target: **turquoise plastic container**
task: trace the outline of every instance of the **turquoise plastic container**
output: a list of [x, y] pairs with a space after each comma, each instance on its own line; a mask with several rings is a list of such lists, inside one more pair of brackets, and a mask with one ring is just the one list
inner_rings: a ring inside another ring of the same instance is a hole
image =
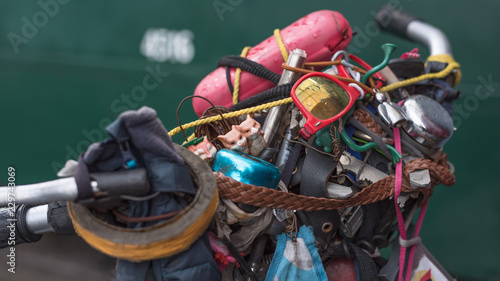
[[233, 150], [221, 149], [216, 155], [212, 169], [217, 172], [219, 172], [233, 179], [241, 182], [258, 186], [262, 186], [273, 189], [277, 188], [280, 178], [280, 172], [278, 168], [272, 164], [250, 155]]

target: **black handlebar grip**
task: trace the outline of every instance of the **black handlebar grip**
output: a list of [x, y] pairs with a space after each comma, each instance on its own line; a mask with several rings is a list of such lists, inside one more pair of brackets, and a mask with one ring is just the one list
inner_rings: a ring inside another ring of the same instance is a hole
[[[16, 217], [11, 217], [11, 215], [12, 209], [8, 208], [4, 207], [6, 208], [0, 208], [0, 248], [4, 248], [8, 246], [9, 246], [9, 239], [11, 231], [11, 229], [9, 226], [11, 222], [8, 220]], [[11, 245], [13, 246], [11, 241]]]
[[11, 247], [24, 243], [30, 243], [39, 241], [43, 235], [37, 235], [32, 233], [28, 228], [26, 222], [26, 213], [30, 207], [26, 205], [22, 204], [23, 205], [18, 205], [14, 208], [0, 208], [0, 248]]
[[377, 12], [376, 16], [376, 20], [382, 29], [385, 29], [394, 33], [400, 36], [407, 38], [407, 34], [406, 32], [408, 24], [411, 22], [419, 19], [414, 16], [397, 10], [393, 7], [389, 5], [383, 7]]
[[106, 196], [111, 197], [125, 194], [132, 196], [139, 196], [148, 194], [149, 190], [149, 184], [147, 170], [143, 168], [129, 170], [109, 172], [94, 173], [90, 174], [91, 178], [96, 181], [100, 190], [106, 192]]
[[68, 213], [67, 209], [67, 205], [65, 201], [56, 201], [58, 202], [48, 203], [48, 209], [47, 216], [48, 222], [53, 231], [58, 235], [70, 235], [75, 234], [75, 231]]

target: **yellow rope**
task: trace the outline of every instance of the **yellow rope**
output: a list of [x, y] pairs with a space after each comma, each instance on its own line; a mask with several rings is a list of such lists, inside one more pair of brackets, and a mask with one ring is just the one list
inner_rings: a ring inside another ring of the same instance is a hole
[[[291, 97], [283, 100], [278, 101], [251, 108], [246, 109], [231, 113], [223, 114], [224, 118], [234, 117], [251, 113], [253, 113], [276, 106], [292, 102]], [[233, 97], [232, 101], [233, 105], [238, 103], [239, 99], [239, 94], [241, 74], [242, 70], [239, 68], [237, 68], [235, 74]], [[274, 35], [280, 50], [285, 63], [288, 59], [288, 52], [282, 38], [280, 33], [280, 29], [274, 29]], [[215, 116], [214, 117], [198, 120], [181, 126], [185, 129], [221, 120], [220, 116]], [[241, 57], [246, 57], [251, 47], [247, 46], [242, 50]], [[168, 133], [172, 136], [180, 132], [180, 128], [176, 127]], [[193, 140], [195, 136], [194, 133], [188, 137], [188, 141]]]
[[[292, 103], [293, 101], [291, 97], [284, 99], [264, 104], [257, 106], [223, 114], [223, 118], [230, 118], [257, 112], [267, 109], [285, 104]], [[217, 115], [207, 118], [201, 119], [182, 125], [183, 128], [186, 129], [205, 124], [217, 121], [222, 120], [221, 115]], [[171, 137], [175, 135], [181, 131], [179, 126], [169, 131], [169, 136]]]
[[274, 30], [274, 35], [277, 42], [282, 56], [285, 62], [286, 63], [288, 59], [288, 52], [281, 36], [279, 28]]
[[[239, 92], [240, 84], [241, 72], [242, 72], [241, 68], [238, 68], [236, 69], [234, 86], [233, 97], [233, 105], [238, 103], [239, 99]], [[248, 46], [242, 50], [241, 57], [246, 58], [248, 51], [252, 48]]]
[[458, 69], [460, 68], [460, 64], [456, 62], [452, 62], [448, 64], [446, 68], [439, 72], [435, 73], [431, 73], [425, 74], [412, 78], [405, 80], [389, 85], [377, 89], [381, 92], [387, 92], [392, 91], [396, 89], [408, 86], [424, 80], [429, 79], [443, 78], [449, 75], [454, 69]]
[[[443, 63], [450, 64], [456, 62], [453, 57], [447, 54], [441, 54], [437, 55], [433, 55], [428, 57], [426, 62], [426, 66], [428, 62], [435, 61]], [[457, 69], [456, 73], [453, 74], [455, 75], [454, 88], [460, 82], [462, 75], [461, 70], [459, 69]]]
[[[460, 68], [460, 64], [454, 61], [453, 58], [437, 57], [433, 56], [429, 57], [428, 61], [439, 61], [448, 63], [447, 67], [441, 71], [436, 73], [430, 73], [422, 75], [379, 88], [379, 92], [386, 92], [411, 85], [424, 80], [429, 79], [443, 78], [447, 76], [455, 69], [457, 69], [455, 83], [458, 83], [461, 77]], [[233, 112], [223, 114], [223, 118], [230, 118], [257, 112], [277, 106], [293, 102], [291, 98], [286, 98], [281, 100]], [[197, 120], [181, 126], [186, 129], [205, 124], [218, 121], [222, 119], [219, 115]], [[176, 127], [169, 132], [169, 136], [173, 136], [181, 131], [179, 127]], [[283, 44], [284, 49], [284, 45], [279, 34], [277, 40], [279, 45]], [[193, 139], [194, 134], [189, 137], [189, 139]], [[275, 32], [276, 33], [280, 34], [278, 28]], [[286, 53], [286, 48], [284, 53], [282, 49], [282, 55]]]
[[[287, 62], [288, 58], [288, 52], [281, 36], [279, 28], [274, 30], [274, 35], [280, 50], [282, 56], [285, 62]], [[237, 104], [239, 100], [239, 95], [240, 81], [242, 69], [238, 68], [236, 70], [235, 76], [234, 87], [233, 96], [233, 100], [232, 98], [233, 105]], [[252, 48], [247, 46], [242, 50], [241, 57], [246, 58], [248, 51]]]

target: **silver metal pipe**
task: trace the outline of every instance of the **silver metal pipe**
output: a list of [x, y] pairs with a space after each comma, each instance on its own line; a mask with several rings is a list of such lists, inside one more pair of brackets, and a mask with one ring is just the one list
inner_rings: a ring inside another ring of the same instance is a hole
[[37, 234], [42, 234], [48, 232], [52, 232], [53, 230], [48, 221], [48, 204], [29, 208], [26, 214], [26, 224], [28, 228], [32, 233]]
[[[264, 123], [262, 127], [262, 131], [264, 132], [264, 139], [269, 147], [274, 147], [276, 138], [283, 123], [283, 119], [287, 113], [290, 105], [281, 105], [283, 106], [274, 107], [269, 110], [268, 114]], [[287, 61], [287, 65], [294, 67], [302, 68], [303, 67], [307, 57], [305, 51], [300, 49], [294, 49], [290, 54]], [[280, 79], [278, 85], [280, 85], [288, 83], [292, 83], [298, 80], [301, 74], [293, 71], [288, 70], [284, 70]]]
[[[16, 205], [24, 204], [33, 205], [38, 205], [56, 201], [72, 201], [76, 199], [78, 195], [78, 189], [75, 181], [73, 177], [69, 177], [40, 183], [25, 185], [21, 185], [13, 187], [0, 187], [0, 207], [7, 206], [9, 202], [9, 198], [14, 198], [10, 200], [15, 200]], [[94, 192], [98, 191], [97, 184], [94, 180], [91, 184]]]
[[407, 36], [411, 39], [421, 43], [425, 45], [430, 51], [430, 55], [447, 54], [452, 56], [452, 50], [451, 45], [446, 35], [439, 29], [427, 23], [417, 20], [412, 20], [408, 25], [406, 31]]
[[[287, 65], [290, 66], [294, 67], [301, 68], [303, 67], [306, 61], [307, 57], [307, 55], [305, 51], [301, 49], [296, 49], [291, 52], [287, 61]], [[280, 79], [278, 85], [289, 83], [292, 83], [296, 81], [300, 78], [301, 74], [297, 72], [289, 70], [284, 70]]]

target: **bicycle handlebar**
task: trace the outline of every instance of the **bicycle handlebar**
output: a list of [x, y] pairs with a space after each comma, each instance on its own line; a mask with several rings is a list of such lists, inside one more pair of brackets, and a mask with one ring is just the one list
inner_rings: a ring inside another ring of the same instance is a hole
[[23, 204], [12, 208], [0, 208], [0, 249], [5, 247], [18, 245], [24, 243], [30, 243], [39, 241], [44, 233], [53, 232], [59, 235], [70, 235], [75, 233], [72, 223], [67, 211], [66, 202], [59, 201], [48, 204], [32, 207]]
[[378, 12], [376, 16], [376, 20], [381, 27], [402, 37], [422, 43], [429, 49], [430, 55], [447, 54], [452, 56], [452, 50], [451, 45], [446, 35], [439, 29], [434, 26], [423, 21], [411, 15], [397, 10], [390, 6], [383, 6]]
[[[75, 201], [78, 197], [78, 188], [74, 178], [70, 177], [34, 184], [16, 186], [15, 188], [9, 187], [0, 187], [0, 206], [7, 206], [10, 198], [14, 198], [17, 205], [26, 204], [34, 206], [56, 201]], [[139, 196], [149, 193], [149, 187], [147, 173], [146, 169], [133, 169], [131, 170], [89, 174], [93, 180], [91, 183], [94, 197], [110, 197], [122, 195]], [[91, 198], [82, 198], [86, 200]]]

